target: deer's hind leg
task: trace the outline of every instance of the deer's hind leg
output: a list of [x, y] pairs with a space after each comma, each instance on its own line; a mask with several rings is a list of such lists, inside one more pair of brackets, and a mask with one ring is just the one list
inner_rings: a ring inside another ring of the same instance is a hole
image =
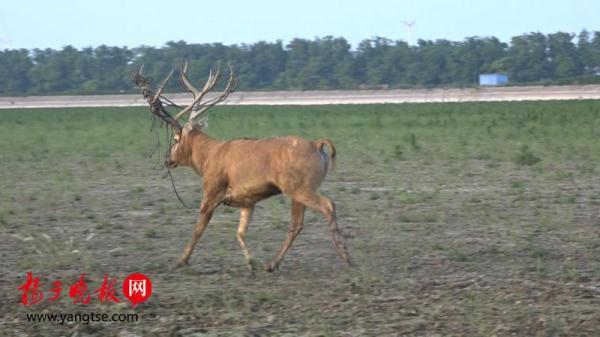
[[342, 260], [348, 264], [350, 264], [350, 260], [345, 243], [345, 238], [342, 234], [338, 226], [337, 221], [335, 205], [330, 199], [315, 192], [303, 194], [298, 196], [298, 200], [308, 207], [323, 214], [328, 221], [330, 233], [333, 245], [337, 253]]
[[295, 239], [302, 229], [303, 225], [305, 210], [305, 205], [295, 200], [292, 200], [291, 217], [291, 225], [286, 238], [276, 255], [270, 263], [266, 266], [266, 270], [271, 272], [278, 268], [284, 256]]

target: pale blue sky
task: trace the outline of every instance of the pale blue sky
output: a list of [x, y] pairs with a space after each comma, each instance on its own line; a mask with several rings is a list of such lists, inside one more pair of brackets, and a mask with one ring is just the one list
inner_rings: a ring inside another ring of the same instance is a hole
[[579, 33], [583, 28], [593, 31], [600, 31], [600, 0], [510, 0], [494, 1], [478, 0], [416, 0], [404, 1], [378, 0], [346, 1], [304, 0], [291, 2], [282, 0], [212, 1], [172, 0], [163, 1], [139, 0], [105, 0], [101, 1], [71, 0], [7, 0], [0, 3], [0, 48], [60, 48], [66, 45], [81, 47], [102, 45], [137, 47], [141, 45], [161, 46], [169, 40], [184, 40], [189, 43], [221, 42], [227, 44], [251, 43], [262, 40], [273, 41], [280, 39], [286, 42], [295, 37], [310, 39], [330, 35], [346, 38], [354, 46], [363, 39], [375, 36], [408, 40], [408, 31], [401, 21], [416, 21], [413, 30], [414, 38], [461, 40], [468, 36], [495, 36], [508, 43], [512, 36], [534, 31], [545, 33], [560, 31]]

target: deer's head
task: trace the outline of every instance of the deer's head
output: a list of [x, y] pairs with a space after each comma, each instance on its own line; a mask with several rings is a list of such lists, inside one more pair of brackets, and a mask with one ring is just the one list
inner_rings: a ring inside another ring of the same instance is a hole
[[192, 159], [193, 141], [194, 137], [202, 134], [202, 129], [204, 126], [205, 121], [203, 119], [202, 121], [185, 124], [180, 133], [174, 133], [172, 142], [166, 164], [169, 168], [174, 168], [178, 166], [192, 166]]
[[[150, 80], [142, 75], [143, 65], [133, 77], [133, 81], [141, 90], [150, 107], [152, 113], [170, 126], [173, 131], [173, 140], [166, 158], [165, 163], [170, 169], [179, 165], [186, 166], [191, 165], [192, 145], [192, 138], [200, 133], [207, 120], [200, 118], [208, 109], [225, 100], [235, 89], [238, 82], [230, 64], [228, 64], [230, 73], [228, 82], [223, 92], [215, 97], [202, 101], [208, 92], [212, 90], [221, 77], [220, 66], [219, 64], [214, 72], [211, 68], [207, 81], [201, 91], [195, 88], [191, 83], [187, 75], [188, 62], [184, 60], [180, 67], [180, 81], [193, 96], [192, 103], [178, 112], [173, 116], [167, 111], [168, 107], [180, 107], [164, 96], [162, 92], [172, 75], [173, 71], [163, 80], [156, 91], [150, 89]], [[178, 121], [189, 112], [189, 116], [183, 127]]]

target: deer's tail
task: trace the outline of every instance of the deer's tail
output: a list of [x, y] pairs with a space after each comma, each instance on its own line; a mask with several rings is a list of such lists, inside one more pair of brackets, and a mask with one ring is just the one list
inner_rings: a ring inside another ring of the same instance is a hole
[[[327, 138], [322, 138], [315, 141], [314, 142], [317, 147], [319, 152], [321, 153], [325, 153], [328, 155], [329, 161], [331, 164], [330, 169], [331, 171], [335, 169], [336, 148], [331, 140]], [[324, 150], [324, 145], [328, 145], [330, 149], [330, 151], [326, 152]]]

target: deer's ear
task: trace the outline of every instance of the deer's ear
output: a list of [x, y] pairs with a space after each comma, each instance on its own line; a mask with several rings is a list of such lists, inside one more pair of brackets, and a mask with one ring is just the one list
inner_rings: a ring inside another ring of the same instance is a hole
[[192, 130], [195, 130], [199, 132], [204, 130], [204, 129], [208, 127], [208, 118], [206, 117], [202, 117], [204, 118], [200, 118], [193, 120], [188, 121], [184, 127], [184, 133], [186, 133]]

